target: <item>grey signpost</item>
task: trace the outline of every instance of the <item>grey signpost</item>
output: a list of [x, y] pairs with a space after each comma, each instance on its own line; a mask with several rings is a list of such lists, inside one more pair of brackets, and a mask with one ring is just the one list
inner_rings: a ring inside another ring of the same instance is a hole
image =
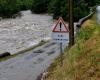
[[69, 42], [69, 30], [64, 21], [61, 17], [60, 17], [57, 22], [54, 26], [52, 32], [52, 37], [54, 42], [60, 44], [60, 49], [61, 57], [60, 55], [61, 59], [61, 67], [63, 64], [63, 44], [68, 44]]
[[[63, 64], [63, 51], [62, 46], [62, 42], [60, 43], [60, 47], [61, 59], [61, 67]], [[62, 31], [62, 23], [60, 21], [60, 31]], [[62, 36], [62, 35], [61, 34], [61, 36]]]

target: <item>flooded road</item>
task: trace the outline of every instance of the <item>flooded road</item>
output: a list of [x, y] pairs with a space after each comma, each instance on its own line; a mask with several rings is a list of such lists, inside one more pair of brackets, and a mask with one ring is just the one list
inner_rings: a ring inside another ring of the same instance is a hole
[[0, 63], [0, 80], [36, 80], [39, 75], [47, 70], [47, 69], [54, 60], [56, 58], [59, 56], [60, 52], [59, 46], [51, 41], [47, 43], [46, 44], [35, 49], [24, 53], [25, 54], [20, 54], [17, 56], [8, 60], [1, 62]]
[[29, 11], [21, 11], [22, 16], [20, 17], [18, 17], [14, 19], [4, 19], [0, 21], [0, 53], [7, 51], [12, 53], [12, 54], [16, 53], [16, 52], [24, 49], [34, 45], [35, 44], [36, 44], [43, 39], [47, 39], [50, 38], [51, 34], [51, 30], [50, 26], [51, 27], [53, 23], [52, 17], [47, 14], [31, 14], [31, 11], [27, 10]]

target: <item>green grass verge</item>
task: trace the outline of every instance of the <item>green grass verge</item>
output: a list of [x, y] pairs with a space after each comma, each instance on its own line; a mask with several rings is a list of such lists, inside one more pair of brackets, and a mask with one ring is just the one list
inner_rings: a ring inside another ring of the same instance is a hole
[[79, 32], [77, 39], [76, 37], [75, 45], [72, 48], [65, 50], [65, 53], [63, 57], [63, 64], [64, 62], [63, 66], [60, 66], [60, 58], [57, 58], [55, 61], [48, 70], [48, 75], [46, 80], [100, 80], [100, 26], [96, 21], [95, 16], [92, 16], [94, 17], [89, 20], [88, 20], [82, 25], [82, 29], [80, 30], [80, 34]]

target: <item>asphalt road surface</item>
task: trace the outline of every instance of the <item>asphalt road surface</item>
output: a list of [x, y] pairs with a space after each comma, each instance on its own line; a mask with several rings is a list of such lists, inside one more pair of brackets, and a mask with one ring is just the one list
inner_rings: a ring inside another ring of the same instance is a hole
[[0, 80], [36, 80], [37, 77], [47, 69], [54, 60], [55, 58], [59, 56], [60, 51], [58, 50], [60, 50], [58, 45], [52, 42], [48, 42], [50, 43], [47, 43], [44, 45], [33, 50], [27, 52], [23, 54], [20, 54], [14, 58], [12, 58], [6, 61], [2, 62], [0, 62]]

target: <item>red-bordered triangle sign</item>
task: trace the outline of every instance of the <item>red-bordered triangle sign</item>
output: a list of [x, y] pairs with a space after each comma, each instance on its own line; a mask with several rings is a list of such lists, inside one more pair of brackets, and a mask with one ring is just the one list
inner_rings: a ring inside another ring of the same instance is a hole
[[56, 32], [65, 33], [69, 32], [69, 30], [64, 21], [61, 17], [60, 17], [56, 23], [56, 24], [53, 29], [52, 32]]

